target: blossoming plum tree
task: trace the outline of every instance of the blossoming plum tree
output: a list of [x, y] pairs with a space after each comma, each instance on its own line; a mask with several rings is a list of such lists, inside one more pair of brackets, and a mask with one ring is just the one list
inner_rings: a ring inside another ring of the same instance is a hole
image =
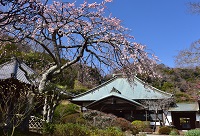
[[[138, 43], [134, 42], [134, 37], [129, 34], [129, 30], [121, 25], [121, 20], [108, 14], [106, 11], [106, 3], [113, 1], [111, 0], [105, 0], [100, 3], [89, 3], [86, 1], [79, 5], [74, 2], [63, 2], [55, 1], [51, 4], [47, 4], [47, 1], [35, 0], [13, 0], [5, 1], [0, 2], [5, 8], [0, 9], [0, 31], [15, 38], [13, 41], [17, 42], [22, 40], [28, 42], [30, 42], [35, 51], [40, 51], [49, 55], [52, 59], [54, 63], [49, 65], [46, 70], [42, 73], [38, 88], [40, 92], [46, 92], [46, 88], [53, 77], [54, 77], [65, 69], [77, 63], [79, 63], [107, 71], [114, 69], [122, 69], [123, 73], [131, 77], [137, 73], [141, 73], [151, 75], [155, 74], [153, 69], [157, 59], [153, 54], [146, 52], [146, 47]], [[64, 63], [60, 60], [62, 59], [68, 60]], [[3, 40], [11, 40], [9, 39], [0, 39]]]

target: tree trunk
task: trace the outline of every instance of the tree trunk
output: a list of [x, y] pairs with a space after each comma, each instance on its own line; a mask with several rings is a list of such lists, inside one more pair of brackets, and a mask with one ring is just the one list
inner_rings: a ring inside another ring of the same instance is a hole
[[45, 98], [45, 103], [43, 109], [43, 121], [47, 122], [48, 123], [53, 121], [53, 117], [55, 109], [59, 101], [59, 94], [53, 94], [51, 95], [46, 95]]
[[48, 99], [47, 101], [48, 97], [47, 99], [48, 96], [46, 94], [45, 99], [43, 109], [43, 121], [47, 121], [47, 113], [48, 111], [47, 112], [48, 102], [47, 104]]

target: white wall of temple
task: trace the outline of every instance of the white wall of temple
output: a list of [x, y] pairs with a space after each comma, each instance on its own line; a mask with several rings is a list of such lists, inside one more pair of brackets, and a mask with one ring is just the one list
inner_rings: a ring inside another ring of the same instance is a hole
[[196, 121], [200, 121], [200, 114], [196, 113]]
[[[154, 126], [155, 122], [150, 122], [150, 125]], [[156, 122], [156, 126], [160, 126], [160, 122]]]

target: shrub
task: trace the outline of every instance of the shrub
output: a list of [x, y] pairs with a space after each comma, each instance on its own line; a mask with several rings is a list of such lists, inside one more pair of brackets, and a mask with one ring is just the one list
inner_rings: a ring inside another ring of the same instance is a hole
[[158, 134], [164, 134], [169, 135], [171, 131], [172, 130], [168, 127], [161, 127], [158, 132], [160, 133]]
[[76, 123], [82, 125], [86, 125], [87, 121], [83, 118], [82, 114], [76, 119]]
[[137, 133], [136, 128], [131, 124], [132, 123], [123, 118], [115, 118], [117, 119], [113, 120], [112, 126], [114, 126], [118, 127], [123, 131], [131, 130], [135, 135]]
[[178, 130], [176, 129], [172, 129], [169, 135], [175, 136], [180, 134]]
[[46, 134], [53, 134], [55, 129], [55, 128], [54, 124], [50, 123], [44, 123], [43, 126], [43, 133]]
[[86, 123], [85, 124], [89, 126], [94, 128], [103, 129], [111, 127], [116, 127], [122, 130], [122, 131], [126, 131], [128, 130], [132, 131], [133, 134], [136, 134], [137, 132], [137, 131], [134, 126], [130, 122], [123, 118], [118, 118], [115, 116], [111, 114], [105, 114], [105, 113], [93, 110], [89, 111], [88, 111], [83, 114], [83, 118], [84, 118]]
[[119, 129], [115, 127], [110, 127], [104, 130], [100, 129], [96, 129], [92, 131], [90, 136], [125, 136], [125, 134]]
[[59, 104], [56, 108], [54, 112], [54, 122], [59, 123], [60, 123], [61, 119], [66, 116], [71, 114], [78, 113], [76, 112], [80, 109], [79, 108], [77, 105], [73, 104], [66, 104], [68, 105], [63, 104]]
[[144, 129], [143, 131], [145, 132], [149, 132], [152, 133], [152, 129], [149, 127], [145, 128]]
[[131, 123], [138, 131], [142, 131], [147, 130], [148, 127], [149, 129], [149, 122], [139, 121], [141, 120], [136, 120]]
[[69, 123], [67, 124], [56, 124], [55, 127], [55, 132], [54, 130], [53, 136], [90, 136], [90, 130], [83, 126], [77, 124], [73, 124]]
[[192, 129], [194, 130], [190, 130], [185, 133], [184, 136], [200, 136], [200, 129]]
[[80, 113], [74, 113], [76, 114], [71, 114], [66, 116], [61, 119], [61, 123], [65, 123], [63, 124], [68, 123], [76, 123], [78, 118], [80, 118]]
[[103, 129], [107, 127], [110, 127], [114, 119], [118, 117], [115, 116], [110, 114], [107, 114], [97, 111], [92, 110], [94, 111], [89, 111], [83, 114], [83, 118], [85, 119], [87, 123], [86, 123], [88, 126], [100, 128], [101, 130], [101, 128]]

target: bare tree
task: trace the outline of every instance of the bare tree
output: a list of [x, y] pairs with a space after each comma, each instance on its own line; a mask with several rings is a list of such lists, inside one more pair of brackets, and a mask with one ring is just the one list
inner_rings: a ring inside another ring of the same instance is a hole
[[188, 5], [189, 12], [195, 14], [199, 14], [200, 12], [200, 2], [189, 2]]
[[[168, 99], [170, 98], [167, 99], [163, 99], [153, 100], [145, 100], [141, 102], [144, 104], [147, 108], [148, 106], [149, 111], [153, 111], [155, 116], [154, 129], [156, 128], [156, 123], [158, 119], [159, 121], [161, 126], [166, 124], [165, 123], [164, 121], [167, 120], [170, 125], [169, 119], [168, 121], [167, 116], [168, 110], [170, 106], [173, 101], [173, 99], [172, 98]], [[157, 115], [160, 114], [164, 114], [164, 119], [162, 119]]]
[[175, 59], [175, 64], [176, 62], [177, 67], [188, 67], [192, 68], [198, 66], [200, 66], [200, 40], [197, 41], [192, 44], [191, 45], [188, 49], [183, 50], [179, 52]]
[[[190, 46], [189, 48], [179, 51], [178, 55], [175, 58], [175, 62], [178, 68], [179, 67], [193, 67], [200, 66], [200, 40], [196, 40], [198, 41], [193, 42]], [[195, 14], [200, 14], [200, 2], [191, 2], [189, 3], [188, 4], [188, 8], [190, 13]]]
[[[46, 93], [51, 90], [45, 89], [52, 80], [53, 77], [55, 77], [65, 69], [77, 63], [88, 65], [93, 68], [96, 68], [106, 72], [113, 69], [119, 69], [123, 68], [123, 73], [131, 77], [137, 73], [144, 73], [150, 75], [155, 75], [154, 66], [156, 63], [157, 59], [154, 55], [146, 52], [146, 46], [134, 42], [134, 37], [129, 34], [129, 30], [121, 25], [121, 20], [111, 15], [107, 16], [106, 7], [106, 3], [113, 0], [105, 0], [100, 3], [88, 3], [85, 0], [82, 4], [78, 5], [74, 2], [63, 3], [55, 0], [52, 4], [47, 4], [46, 1], [34, 0], [29, 1], [23, 0], [17, 1], [20, 7], [16, 7], [16, 3], [10, 2], [1, 4], [3, 7], [10, 4], [13, 5], [1, 10], [0, 31], [15, 37], [14, 41], [19, 41], [23, 40], [32, 43], [32, 48], [36, 51], [42, 52], [50, 56], [53, 63], [49, 63], [45, 68], [46, 68], [42, 74], [39, 83], [38, 88], [41, 93]], [[68, 61], [60, 61], [63, 59]], [[11, 40], [9, 39], [1, 39], [4, 40]]]
[[6, 79], [8, 80], [1, 81], [1, 83], [0, 90], [1, 88], [0, 95], [0, 102], [1, 102], [0, 106], [1, 122], [0, 126], [3, 130], [5, 135], [9, 135], [8, 134], [11, 129], [11, 135], [13, 135], [16, 128], [20, 128], [22, 130], [26, 131], [28, 130], [28, 126], [29, 116], [35, 106], [36, 103], [33, 103], [35, 95], [33, 92], [33, 88], [29, 85], [22, 83], [18, 83], [17, 81], [10, 79]]

